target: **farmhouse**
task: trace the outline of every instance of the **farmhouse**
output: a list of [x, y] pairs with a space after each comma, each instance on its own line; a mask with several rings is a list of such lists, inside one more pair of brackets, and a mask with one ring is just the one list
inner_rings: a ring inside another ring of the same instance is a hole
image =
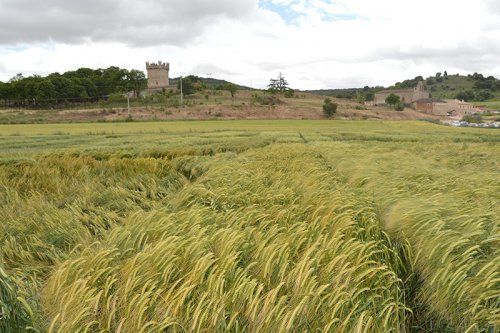
[[457, 118], [461, 118], [466, 115], [474, 114], [483, 111], [476, 108], [472, 104], [456, 99], [439, 100], [439, 99], [428, 99], [421, 99], [416, 101], [412, 104], [415, 110], [421, 112], [441, 116], [447, 116]]
[[152, 63], [146, 62], [146, 66], [148, 79], [147, 90], [149, 92], [153, 92], [162, 91], [170, 87], [169, 76], [169, 71], [170, 67], [169, 63], [165, 63], [161, 61], [157, 63]]
[[394, 94], [400, 97], [401, 100], [404, 104], [409, 105], [420, 99], [427, 99], [431, 96], [426, 90], [423, 82], [419, 82], [417, 86], [412, 89], [390, 90], [386, 90], [378, 92], [375, 95], [373, 104], [378, 105], [382, 105], [386, 104], [385, 100], [390, 94]]

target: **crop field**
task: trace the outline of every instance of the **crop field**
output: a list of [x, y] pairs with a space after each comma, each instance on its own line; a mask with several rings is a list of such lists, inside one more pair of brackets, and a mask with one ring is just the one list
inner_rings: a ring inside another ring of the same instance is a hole
[[500, 132], [493, 129], [447, 127], [424, 122], [339, 121], [211, 121], [34, 125], [0, 125], [0, 332], [320, 332], [498, 332], [500, 324]]

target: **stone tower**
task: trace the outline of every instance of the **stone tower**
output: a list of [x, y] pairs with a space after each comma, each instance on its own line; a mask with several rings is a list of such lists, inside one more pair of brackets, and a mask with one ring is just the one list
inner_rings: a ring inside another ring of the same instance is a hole
[[426, 99], [430, 98], [430, 94], [426, 89], [425, 85], [423, 81], [420, 81], [414, 89], [413, 97], [411, 102], [414, 102], [422, 99]]
[[415, 89], [416, 92], [424, 92], [425, 90], [425, 86], [423, 81], [419, 81], [416, 88]]
[[169, 88], [169, 67], [170, 67], [169, 63], [165, 63], [161, 61], [157, 62], [159, 63], [154, 63], [146, 62], [146, 66], [148, 79], [148, 91], [160, 91]]

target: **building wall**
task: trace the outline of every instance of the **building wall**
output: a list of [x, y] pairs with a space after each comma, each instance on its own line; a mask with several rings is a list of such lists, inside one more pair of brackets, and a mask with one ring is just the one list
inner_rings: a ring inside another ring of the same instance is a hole
[[447, 100], [443, 102], [431, 102], [427, 101], [419, 102], [415, 102], [415, 109], [420, 112], [423, 112], [435, 115], [442, 116], [463, 117], [464, 115], [468, 115], [476, 113], [482, 111], [475, 108], [472, 104], [464, 102], [457, 100]]
[[406, 90], [408, 91], [380, 92], [375, 94], [374, 102], [378, 105], [385, 104], [387, 103], [385, 101], [387, 97], [393, 93], [398, 96], [399, 96], [402, 101], [406, 104], [408, 104], [414, 101], [414, 94], [413, 90]]
[[376, 93], [374, 99], [374, 104], [378, 105], [385, 104], [385, 100], [389, 94], [390, 93], [384, 93], [380, 92], [382, 93]]
[[388, 96], [392, 93], [400, 97], [401, 100], [406, 104], [410, 104], [418, 100], [422, 99], [426, 99], [430, 97], [430, 93], [426, 91], [424, 86], [421, 81], [416, 88], [412, 89], [401, 90], [385, 91], [379, 92], [375, 94], [374, 104], [379, 105], [387, 104], [384, 102]]
[[473, 104], [468, 103], [457, 100], [446, 100], [446, 103], [436, 103], [434, 107], [434, 113], [438, 115], [446, 115], [450, 114], [457, 117], [461, 117], [465, 115], [473, 114], [479, 112], [479, 109], [474, 108]]
[[421, 99], [426, 99], [430, 98], [430, 93], [428, 91], [422, 90], [418, 90], [414, 92], [413, 99], [411, 102], [417, 101]]
[[168, 86], [169, 79], [168, 75], [168, 71], [161, 69], [149, 69], [148, 72], [148, 88], [160, 88]]
[[417, 101], [415, 104], [415, 109], [420, 112], [429, 113], [427, 114], [432, 114], [434, 110], [434, 104], [436, 103], [430, 102], [421, 102]]

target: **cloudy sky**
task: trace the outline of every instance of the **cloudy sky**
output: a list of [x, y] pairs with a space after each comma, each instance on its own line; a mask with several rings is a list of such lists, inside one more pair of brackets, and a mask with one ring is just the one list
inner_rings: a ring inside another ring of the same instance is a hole
[[500, 0], [228, 0], [0, 0], [0, 81], [6, 81], [17, 73], [27, 75], [66, 71], [82, 67], [100, 68], [113, 65], [144, 70], [145, 61], [163, 60], [171, 63], [171, 76], [193, 74], [227, 79], [242, 84], [263, 88], [270, 78], [282, 72], [294, 88], [305, 89], [361, 87], [367, 85], [390, 85], [397, 81], [421, 75], [426, 76], [445, 70], [450, 74], [479, 72], [500, 77]]

